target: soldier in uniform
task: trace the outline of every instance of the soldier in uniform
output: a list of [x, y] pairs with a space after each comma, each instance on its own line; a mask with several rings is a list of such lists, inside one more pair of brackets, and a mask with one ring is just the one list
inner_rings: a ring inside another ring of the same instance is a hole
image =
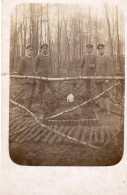
[[[82, 61], [81, 62], [81, 68], [84, 69], [85, 76], [93, 76], [95, 73], [95, 68], [96, 68], [95, 66], [96, 56], [93, 52], [93, 45], [89, 44], [85, 46], [87, 47], [86, 48], [87, 52], [85, 56], [84, 54]], [[86, 89], [88, 96], [89, 100], [91, 98], [93, 93], [92, 92], [93, 82], [90, 80], [86, 80]]]
[[[109, 56], [105, 54], [104, 49], [105, 46], [103, 44], [99, 44], [97, 47], [99, 55], [99, 56], [96, 60], [96, 70], [95, 75], [98, 76], [111, 76], [113, 75], [113, 71], [112, 58]], [[109, 88], [111, 81], [107, 80], [97, 80], [96, 83], [97, 94], [99, 94], [106, 90], [108, 88]], [[100, 98], [100, 106], [103, 110], [103, 105], [106, 109], [107, 115], [110, 115], [110, 99], [108, 91], [104, 96]]]
[[[36, 75], [42, 77], [47, 77], [51, 76], [51, 70], [50, 57], [48, 53], [48, 44], [44, 43], [46, 44], [41, 45], [41, 52], [40, 54], [36, 56], [35, 61], [35, 65]], [[54, 90], [53, 85], [51, 81], [46, 81], [40, 80], [39, 83], [39, 97], [40, 107], [44, 109], [44, 94], [46, 85], [47, 85], [51, 92], [54, 93]]]
[[[19, 65], [18, 73], [19, 75], [34, 76], [35, 74], [35, 70], [33, 56], [33, 52], [34, 48], [33, 45], [29, 45], [26, 47], [27, 53], [27, 55], [22, 58], [20, 62], [20, 67]], [[24, 96], [23, 98], [24, 102], [24, 106], [33, 112], [36, 110], [32, 109], [31, 109], [33, 97], [35, 90], [35, 81], [32, 79], [25, 79], [23, 80], [24, 86]]]

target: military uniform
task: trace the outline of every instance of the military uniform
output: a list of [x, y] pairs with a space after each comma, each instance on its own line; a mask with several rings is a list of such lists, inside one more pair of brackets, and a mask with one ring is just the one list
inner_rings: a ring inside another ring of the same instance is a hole
[[[85, 76], [93, 76], [95, 73], [95, 67], [96, 55], [92, 53], [90, 54], [86, 54], [83, 58], [81, 62], [81, 68], [85, 70], [84, 71]], [[91, 98], [91, 96], [93, 96], [92, 90], [93, 86], [93, 81], [89, 80], [86, 80], [86, 89], [88, 93], [88, 97]]]
[[[98, 76], [113, 76], [113, 71], [112, 58], [109, 56], [104, 54], [104, 55], [101, 56], [96, 59], [96, 70], [95, 75]], [[98, 80], [97, 79], [96, 84], [97, 95], [101, 93], [106, 90], [106, 89], [110, 87], [111, 83], [111, 81], [108, 82], [110, 83], [106, 83], [105, 80]], [[102, 106], [106, 107], [107, 112], [109, 112], [110, 108], [110, 99], [108, 91], [104, 96], [100, 98], [100, 104], [101, 108]]]
[[[48, 55], [40, 54], [36, 56], [35, 61], [35, 65], [36, 75], [42, 77], [47, 77], [51, 76], [51, 72], [50, 57]], [[54, 90], [53, 85], [51, 81], [45, 81], [41, 80], [38, 82], [39, 86], [39, 98], [40, 104], [42, 107], [44, 102], [43, 101], [44, 97], [43, 97], [46, 86], [47, 85], [49, 89], [53, 92], [54, 92]]]
[[[29, 109], [31, 109], [32, 101], [35, 90], [35, 81], [32, 79], [25, 79], [23, 80], [24, 86], [24, 98], [23, 96], [24, 102], [24, 106]], [[26, 56], [22, 58], [20, 64], [18, 72], [19, 75], [34, 76], [35, 74], [35, 67], [33, 58], [28, 56]]]

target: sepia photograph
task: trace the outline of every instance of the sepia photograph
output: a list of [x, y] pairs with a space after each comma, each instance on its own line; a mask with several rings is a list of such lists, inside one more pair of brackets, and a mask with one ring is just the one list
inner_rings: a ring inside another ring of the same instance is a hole
[[17, 164], [22, 166], [112, 166], [117, 164], [121, 161], [124, 150], [124, 113], [125, 81], [125, 18], [123, 9], [118, 6], [114, 1], [107, 3], [103, 1], [99, 1], [96, 5], [92, 1], [81, 4], [28, 3], [17, 4], [13, 9], [10, 16], [9, 77], [9, 136], [8, 140], [9, 144], [9, 154], [12, 161]]

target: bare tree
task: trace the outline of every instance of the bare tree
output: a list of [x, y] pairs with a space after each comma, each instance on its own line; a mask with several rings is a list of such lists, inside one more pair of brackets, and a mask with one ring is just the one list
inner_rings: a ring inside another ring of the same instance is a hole
[[[104, 12], [101, 16], [98, 12], [98, 7], [95, 8], [91, 5], [85, 6], [86, 10], [85, 13], [82, 9], [80, 5], [75, 5], [71, 6], [71, 15], [70, 12], [70, 5], [56, 4], [51, 5], [49, 4], [22, 4], [17, 6], [16, 6], [15, 10], [11, 16], [11, 20], [10, 43], [11, 47], [10, 50], [10, 59], [11, 69], [13, 69], [17, 66], [22, 56], [25, 55], [25, 48], [27, 44], [33, 44], [35, 48], [34, 52], [34, 56], [37, 55], [40, 46], [43, 42], [47, 42], [49, 45], [49, 52], [50, 52], [52, 68], [54, 72], [56, 71], [57, 75], [60, 76], [61, 70], [65, 67], [69, 69], [74, 69], [81, 59], [84, 54], [85, 48], [84, 46], [88, 43], [94, 44], [94, 46], [104, 41], [106, 44], [109, 51], [111, 50], [111, 54], [114, 59], [113, 53], [117, 55], [113, 61], [117, 59], [119, 64], [120, 64], [121, 55], [125, 54], [124, 53], [124, 24], [123, 15], [119, 8], [112, 4], [112, 12], [106, 4], [104, 6]], [[107, 23], [106, 25], [104, 21], [106, 19]]]
[[111, 49], [111, 55], [113, 59], [113, 63], [114, 62], [114, 58], [113, 55], [114, 57], [113, 52], [113, 46], [112, 42], [111, 33], [110, 23], [108, 15], [108, 8], [106, 4], [104, 5], [105, 7], [105, 11], [106, 17], [108, 28], [109, 41]]
[[59, 55], [60, 51], [60, 26], [59, 22], [60, 24], [59, 19], [59, 13], [60, 15], [59, 11], [60, 7], [59, 9], [60, 5], [58, 3], [57, 7], [58, 7], [57, 13], [58, 15], [57, 28], [57, 57], [58, 55], [57, 60], [57, 66], [58, 64], [57, 71], [58, 76], [60, 73], [60, 53]]
[[117, 38], [117, 59], [120, 65], [120, 47], [119, 34], [119, 23], [118, 12], [118, 8], [116, 5], [116, 24]]

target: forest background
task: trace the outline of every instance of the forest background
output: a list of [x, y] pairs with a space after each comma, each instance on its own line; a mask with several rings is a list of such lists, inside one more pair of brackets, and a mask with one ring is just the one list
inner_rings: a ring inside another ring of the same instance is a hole
[[70, 70], [80, 69], [80, 63], [83, 56], [86, 52], [86, 44], [92, 44], [94, 48], [94, 53], [98, 54], [96, 48], [99, 43], [104, 44], [106, 53], [112, 56], [115, 73], [124, 72], [124, 63], [125, 47], [124, 32], [125, 28], [124, 19], [124, 14], [123, 10], [119, 9], [118, 6], [111, 1], [111, 4], [105, 4], [100, 1], [97, 5], [86, 3], [88, 4], [20, 4], [15, 7], [11, 15], [10, 24], [11, 22], [10, 35], [10, 72], [17, 71], [21, 59], [25, 54], [25, 49], [27, 44], [33, 44], [35, 48], [34, 51], [34, 57], [40, 52], [40, 48], [41, 44], [45, 43], [49, 43], [49, 51], [51, 58], [52, 76], [59, 76], [68, 75]]

